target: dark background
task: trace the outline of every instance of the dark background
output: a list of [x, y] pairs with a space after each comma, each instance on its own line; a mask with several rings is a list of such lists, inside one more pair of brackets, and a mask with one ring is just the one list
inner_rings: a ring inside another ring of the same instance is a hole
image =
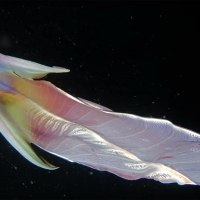
[[[72, 95], [86, 99], [103, 105], [115, 111], [130, 113], [142, 116], [168, 119], [175, 124], [200, 133], [199, 121], [200, 117], [199, 55], [200, 35], [199, 26], [200, 22], [198, 5], [193, 2], [116, 2], [64, 2], [8, 2], [0, 2], [0, 53], [38, 62], [50, 66], [61, 66], [72, 70], [67, 74], [56, 74], [48, 75], [45, 79]], [[135, 181], [128, 181], [106, 172], [101, 172], [73, 163], [68, 162], [36, 149], [40, 153], [51, 163], [61, 167], [55, 171], [43, 170], [31, 164], [12, 148], [4, 138], [0, 135], [0, 199], [106, 199], [200, 199], [200, 186], [180, 186], [176, 184], [162, 184], [156, 181], [143, 179]]]

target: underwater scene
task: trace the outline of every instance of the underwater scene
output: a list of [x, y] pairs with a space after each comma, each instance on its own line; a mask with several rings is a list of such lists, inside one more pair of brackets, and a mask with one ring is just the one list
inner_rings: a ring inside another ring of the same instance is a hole
[[0, 5], [0, 130], [0, 153], [1, 161], [0, 199], [198, 199], [200, 180], [200, 137], [199, 116], [200, 106], [198, 65], [199, 31], [198, 27], [199, 19], [197, 7], [189, 3], [124, 2], [50, 1], [9, 2], [3, 1]]

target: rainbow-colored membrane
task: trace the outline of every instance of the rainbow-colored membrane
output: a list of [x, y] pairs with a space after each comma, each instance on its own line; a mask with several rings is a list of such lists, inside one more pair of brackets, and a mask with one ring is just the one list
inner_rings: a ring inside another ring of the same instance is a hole
[[176, 182], [180, 184], [200, 184], [200, 179], [198, 175], [200, 167], [200, 155], [198, 150], [200, 145], [200, 136], [194, 132], [174, 125], [170, 122], [166, 120], [139, 117], [135, 115], [114, 112], [107, 108], [86, 100], [76, 98], [68, 94], [46, 81], [36, 81], [31, 79], [41, 77], [52, 72], [67, 72], [67, 69], [57, 68], [51, 68], [46, 66], [16, 58], [4, 56], [0, 53], [0, 131], [9, 142], [27, 159], [34, 164], [46, 169], [57, 169], [35, 153], [29, 144], [32, 143], [53, 154], [72, 162], [76, 162], [102, 171], [108, 171], [128, 180], [134, 180], [142, 178], [154, 179], [164, 183]]

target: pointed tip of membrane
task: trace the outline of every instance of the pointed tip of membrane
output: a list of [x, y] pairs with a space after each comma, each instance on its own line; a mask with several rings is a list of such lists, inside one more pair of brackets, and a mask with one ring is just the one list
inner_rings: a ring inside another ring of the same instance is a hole
[[53, 68], [59, 70], [56, 72], [60, 73], [58, 72], [64, 72], [65, 73], [70, 72], [70, 70], [59, 66], [53, 66]]
[[40, 157], [44, 163], [49, 167], [45, 169], [54, 170], [61, 168], [59, 167], [55, 166], [50, 163], [42, 157], [40, 155]]

